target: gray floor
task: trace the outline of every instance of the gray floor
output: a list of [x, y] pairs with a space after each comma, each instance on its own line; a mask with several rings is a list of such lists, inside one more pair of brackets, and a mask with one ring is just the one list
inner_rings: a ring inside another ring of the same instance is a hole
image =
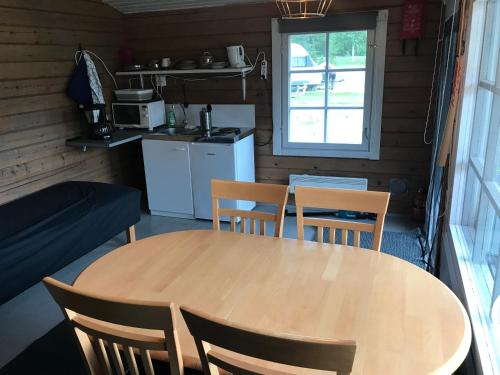
[[[39, 283], [6, 303], [0, 306], [0, 330], [1, 334], [0, 351], [0, 367], [5, 365], [34, 341], [45, 334], [63, 320], [63, 316], [51, 299], [44, 287]], [[209, 229], [212, 225], [210, 221], [180, 219], [152, 216], [144, 214], [136, 227], [136, 231], [138, 239], [162, 233], [192, 229]], [[112, 250], [126, 243], [124, 232], [93, 251], [72, 263], [54, 275], [57, 279], [71, 284], [79, 273], [95, 260]], [[414, 232], [417, 226], [406, 217], [387, 215], [384, 232]], [[291, 238], [296, 238], [296, 224], [295, 217], [285, 217], [284, 237]], [[308, 234], [312, 238], [313, 232]]]

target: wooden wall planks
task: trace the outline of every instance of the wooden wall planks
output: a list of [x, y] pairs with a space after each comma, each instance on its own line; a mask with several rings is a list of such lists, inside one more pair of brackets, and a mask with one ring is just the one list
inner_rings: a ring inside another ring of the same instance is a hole
[[[392, 177], [407, 181], [410, 193], [391, 199], [391, 212], [410, 212], [414, 192], [421, 186], [426, 186], [429, 172], [430, 148], [423, 143], [423, 134], [431, 85], [440, 10], [440, 0], [427, 0], [427, 8], [425, 37], [421, 40], [419, 56], [414, 56], [412, 42], [408, 43], [408, 55], [403, 55], [398, 33], [403, 0], [336, 0], [333, 6], [334, 12], [380, 9], [389, 9], [388, 41], [387, 46], [381, 146], [381, 160], [376, 161], [345, 159], [283, 157], [272, 156], [272, 146], [268, 143], [272, 134], [272, 86], [270, 80], [266, 82], [260, 80], [254, 75], [247, 80], [247, 102], [256, 104], [257, 118], [257, 143], [266, 145], [256, 146], [256, 173], [258, 181], [287, 183], [289, 173], [301, 173], [355, 177], [368, 177], [370, 189], [387, 190]], [[127, 44], [135, 49], [137, 57], [145, 63], [148, 59], [169, 56], [175, 59], [196, 58], [207, 49], [220, 58], [225, 58], [225, 46], [242, 43], [250, 57], [254, 58], [258, 49], [265, 51], [269, 62], [271, 55], [271, 18], [278, 16], [274, 3], [179, 11], [147, 13], [125, 16], [125, 30]], [[187, 101], [191, 103], [242, 103], [240, 81], [236, 79], [187, 83]], [[181, 82], [169, 81], [165, 97], [167, 101], [184, 102]]]
[[[73, 69], [73, 55], [80, 42], [85, 47], [98, 53], [112, 69], [116, 68], [117, 50], [124, 43], [123, 16], [111, 7], [95, 1], [77, 0], [0, 0], [0, 204], [58, 182], [73, 179], [114, 182], [122, 179], [123, 156], [118, 151], [90, 150], [86, 152], [65, 146], [66, 138], [80, 135], [82, 123], [75, 105], [65, 94], [68, 79]], [[109, 100], [111, 86], [109, 79], [102, 75], [105, 91]]]
[[[108, 6], [93, 0], [0, 0], [0, 203], [64, 180], [76, 178], [103, 181], [117, 181], [130, 160], [126, 156], [138, 157], [138, 150], [128, 147], [126, 151], [91, 150], [86, 153], [65, 147], [64, 140], [80, 133], [81, 122], [73, 104], [64, 94], [67, 80], [73, 69], [73, 52], [78, 43], [99, 53], [113, 70], [117, 65], [117, 50], [125, 38], [140, 60], [170, 56], [174, 58], [195, 58], [206, 49], [223, 58], [226, 45], [243, 43], [252, 59], [258, 50], [264, 50], [270, 61], [271, 49], [270, 19], [278, 15], [274, 4], [255, 4], [217, 8], [153, 13], [123, 16]], [[390, 8], [388, 33], [381, 149], [381, 161], [342, 159], [278, 157], [272, 155], [272, 147], [268, 143], [272, 134], [272, 87], [270, 81], [264, 82], [253, 76], [248, 81], [248, 103], [256, 103], [257, 119], [256, 171], [258, 180], [285, 183], [290, 173], [304, 173], [368, 178], [370, 189], [387, 190], [392, 178], [401, 178], [409, 184], [410, 192], [391, 201], [392, 212], [409, 212], [414, 191], [427, 183], [430, 149], [423, 144], [423, 134], [430, 90], [439, 17], [439, 0], [428, 0], [425, 37], [421, 42], [419, 56], [413, 56], [411, 43], [408, 55], [402, 56], [398, 34], [403, 0], [337, 0], [334, 6], [335, 12]], [[208, 82], [188, 83], [187, 100], [192, 103], [241, 103], [240, 80], [218, 80]], [[166, 96], [167, 101], [184, 101], [181, 83], [170, 81]], [[111, 90], [109, 79], [103, 75], [103, 84], [109, 98]]]

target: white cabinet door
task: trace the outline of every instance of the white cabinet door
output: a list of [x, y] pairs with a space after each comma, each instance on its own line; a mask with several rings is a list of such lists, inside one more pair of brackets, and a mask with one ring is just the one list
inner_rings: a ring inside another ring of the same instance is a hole
[[149, 207], [152, 214], [170, 216], [189, 217], [193, 217], [193, 202], [191, 180], [189, 149], [187, 142], [152, 140], [147, 139], [142, 141], [144, 161]]
[[[236, 177], [234, 144], [190, 143], [191, 166], [195, 217], [202, 219], [212, 219], [211, 198], [211, 179], [217, 179], [234, 180]], [[220, 207], [229, 207], [236, 208], [236, 202], [223, 202]]]

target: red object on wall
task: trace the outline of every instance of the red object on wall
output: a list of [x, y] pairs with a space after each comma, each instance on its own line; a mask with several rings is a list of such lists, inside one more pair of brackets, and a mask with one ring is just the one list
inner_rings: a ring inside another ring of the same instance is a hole
[[134, 50], [128, 47], [121, 47], [118, 52], [120, 61], [123, 66], [132, 65], [134, 62]]
[[401, 21], [400, 37], [404, 40], [411, 39], [418, 39], [422, 37], [424, 32], [425, 0], [406, 0], [403, 10]]

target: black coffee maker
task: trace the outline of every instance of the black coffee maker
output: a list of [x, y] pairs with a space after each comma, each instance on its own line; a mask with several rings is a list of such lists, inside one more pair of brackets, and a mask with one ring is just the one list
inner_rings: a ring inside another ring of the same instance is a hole
[[105, 104], [93, 104], [90, 108], [83, 110], [86, 119], [89, 125], [89, 138], [99, 140], [107, 140], [111, 139], [113, 130], [113, 126], [111, 122], [107, 120], [105, 108]]

